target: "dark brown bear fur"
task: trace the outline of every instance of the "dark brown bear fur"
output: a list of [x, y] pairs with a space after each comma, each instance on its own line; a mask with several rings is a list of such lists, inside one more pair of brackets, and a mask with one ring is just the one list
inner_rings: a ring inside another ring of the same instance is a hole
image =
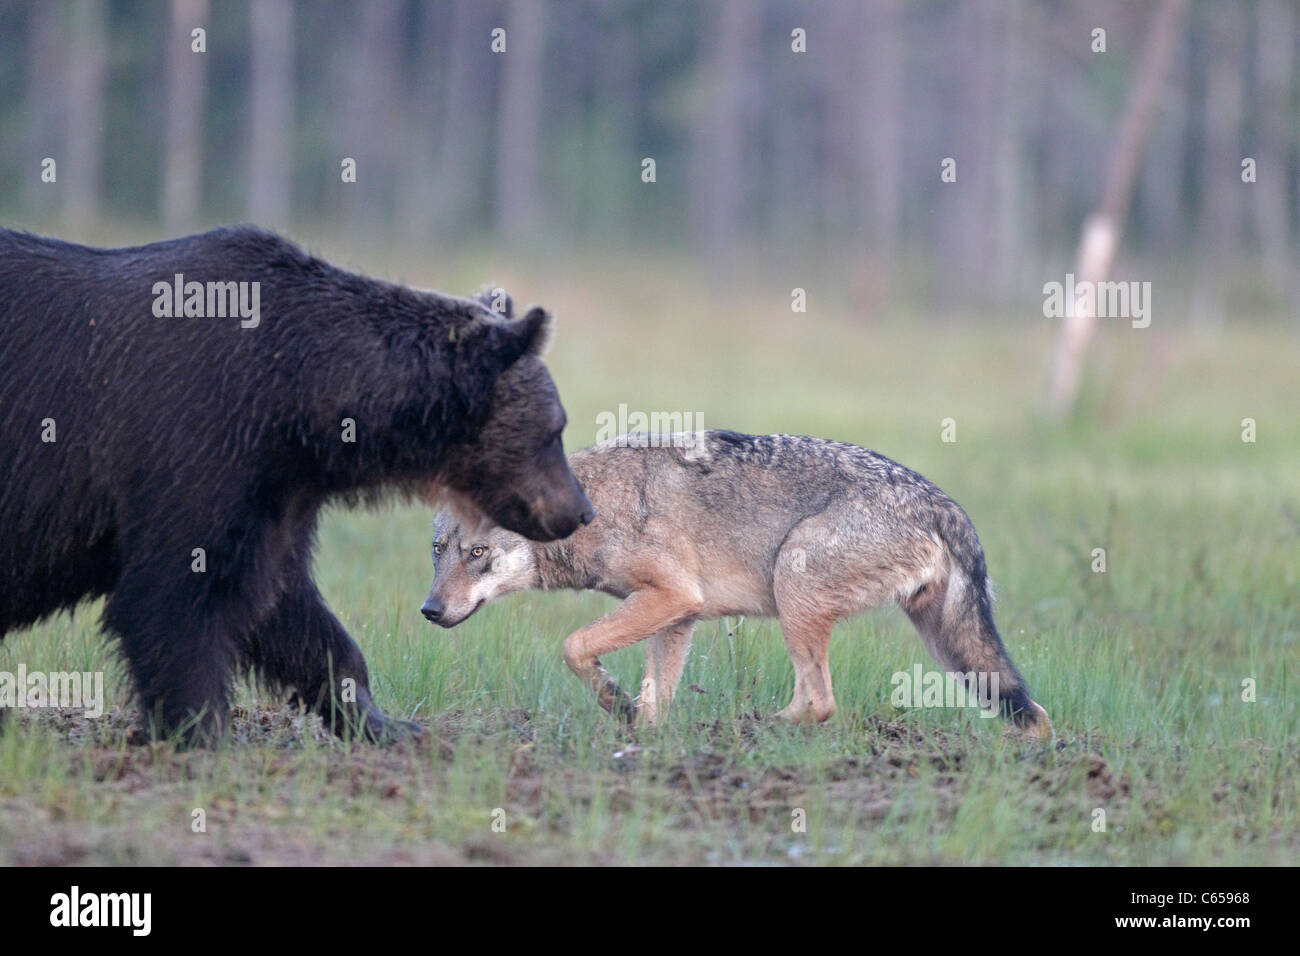
[[[519, 319], [493, 314], [482, 301], [411, 289], [337, 269], [273, 234], [242, 226], [134, 248], [106, 251], [0, 229], [0, 635], [105, 594], [104, 624], [120, 641], [150, 726], [185, 740], [209, 740], [224, 727], [233, 677], [250, 668], [267, 685], [294, 691], [341, 734], [357, 730], [375, 740], [408, 730], [373, 704], [363, 654], [321, 600], [308, 572], [318, 514], [327, 501], [371, 502], [391, 493], [425, 496], [443, 488], [505, 526], [542, 541], [565, 536], [590, 517], [590, 505], [567, 465], [560, 441], [565, 412], [539, 354], [549, 332], [550, 316], [538, 308]], [[227, 317], [159, 317], [157, 283], [172, 284], [177, 273], [188, 283], [260, 282], [260, 322]], [[207, 570], [194, 570], [201, 547]]]

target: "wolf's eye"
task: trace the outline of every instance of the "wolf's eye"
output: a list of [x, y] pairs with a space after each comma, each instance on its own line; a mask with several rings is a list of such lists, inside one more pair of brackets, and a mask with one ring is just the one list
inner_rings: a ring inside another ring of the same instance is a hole
[[481, 546], [473, 548], [470, 555], [474, 558], [478, 558], [482, 557], [485, 552], [485, 548]]
[[443, 551], [443, 545], [439, 543], [435, 543], [433, 547], [433, 552], [435, 556], [441, 555]]

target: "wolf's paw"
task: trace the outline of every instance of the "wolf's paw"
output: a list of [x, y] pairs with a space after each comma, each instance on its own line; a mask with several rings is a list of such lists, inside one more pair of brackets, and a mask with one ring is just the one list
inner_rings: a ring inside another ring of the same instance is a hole
[[776, 718], [794, 723], [805, 723], [812, 724], [824, 722], [830, 718], [835, 712], [835, 703], [820, 706], [810, 703], [798, 708], [793, 702], [788, 706], [772, 716]]
[[1006, 725], [1003, 734], [1028, 740], [1050, 741], [1054, 734], [1053, 728], [1047, 711], [1035, 702], [1031, 701], [1028, 709], [1016, 715], [1011, 722]]
[[606, 678], [597, 691], [597, 699], [600, 706], [618, 718], [623, 725], [632, 726], [636, 721], [637, 711], [633, 701], [613, 680]]

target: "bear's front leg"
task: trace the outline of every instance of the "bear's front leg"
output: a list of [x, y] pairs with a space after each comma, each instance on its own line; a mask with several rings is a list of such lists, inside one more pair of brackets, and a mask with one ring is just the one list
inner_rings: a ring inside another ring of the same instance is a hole
[[422, 734], [419, 724], [389, 717], [375, 705], [369, 690], [368, 669], [360, 649], [327, 607], [312, 582], [303, 575], [280, 601], [272, 614], [256, 628], [249, 641], [246, 655], [264, 680], [282, 687], [294, 689], [294, 699], [312, 709], [336, 735], [345, 738], [358, 736], [373, 742], [391, 742]]
[[145, 726], [152, 737], [165, 736], [183, 747], [214, 744], [224, 732], [228, 716], [230, 687], [237, 654], [232, 638], [233, 616], [203, 588], [194, 586], [173, 569], [158, 562], [152, 565], [137, 565], [124, 571], [103, 611], [105, 627], [119, 637], [143, 711]]

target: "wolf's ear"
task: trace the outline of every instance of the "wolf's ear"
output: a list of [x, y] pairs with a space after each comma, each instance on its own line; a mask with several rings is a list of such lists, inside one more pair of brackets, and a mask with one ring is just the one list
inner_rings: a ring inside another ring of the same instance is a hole
[[496, 325], [493, 330], [497, 338], [497, 347], [507, 367], [525, 355], [541, 357], [549, 346], [553, 333], [553, 316], [541, 307], [533, 307], [524, 317]]
[[514, 319], [514, 307], [512, 298], [504, 289], [498, 286], [484, 286], [473, 298], [503, 319]]

